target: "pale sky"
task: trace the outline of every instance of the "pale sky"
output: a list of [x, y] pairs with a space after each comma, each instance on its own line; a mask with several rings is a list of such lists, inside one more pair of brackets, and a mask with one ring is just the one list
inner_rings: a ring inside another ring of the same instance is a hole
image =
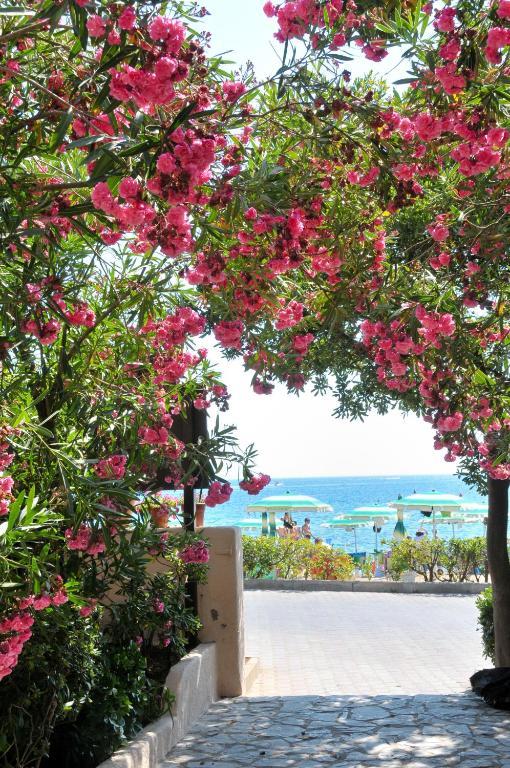
[[[259, 453], [258, 469], [276, 477], [309, 476], [437, 474], [453, 474], [455, 465], [444, 462], [442, 454], [433, 449], [433, 432], [430, 426], [413, 416], [404, 416], [397, 410], [385, 416], [372, 415], [364, 422], [351, 422], [332, 418], [335, 402], [332, 396], [315, 397], [310, 392], [297, 396], [288, 394], [284, 386], [277, 386], [271, 396], [256, 395], [250, 387], [251, 374], [244, 372], [241, 361], [224, 361], [216, 349], [211, 356], [222, 371], [225, 383], [231, 393], [230, 410], [220, 416], [224, 424], [236, 424], [241, 445], [254, 443]], [[207, 0], [206, 5], [211, 15], [205, 18], [204, 25], [212, 34], [211, 55], [232, 50], [233, 68], [251, 59], [260, 80], [272, 74], [278, 66], [277, 45], [272, 36], [275, 30], [275, 20], [266, 18], [262, 10], [263, 0]], [[376, 71], [392, 80], [406, 77], [406, 68], [400, 61], [400, 51], [393, 50]], [[367, 72], [373, 66], [358, 54], [355, 63], [346, 63], [345, 67], [357, 75]]]

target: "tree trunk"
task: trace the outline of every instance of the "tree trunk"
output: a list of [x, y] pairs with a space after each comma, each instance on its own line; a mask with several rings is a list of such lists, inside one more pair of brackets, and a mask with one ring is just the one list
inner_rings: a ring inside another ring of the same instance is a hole
[[487, 555], [493, 590], [493, 600], [495, 643], [495, 657], [496, 667], [510, 667], [510, 564], [507, 540], [508, 512], [508, 491], [510, 480], [495, 480], [489, 477], [488, 485]]

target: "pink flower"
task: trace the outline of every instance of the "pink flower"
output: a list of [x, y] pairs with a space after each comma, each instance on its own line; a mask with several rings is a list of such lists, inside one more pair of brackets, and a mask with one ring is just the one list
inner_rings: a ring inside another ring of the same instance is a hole
[[427, 227], [427, 230], [432, 238], [437, 242], [442, 242], [448, 238], [450, 233], [448, 227], [441, 222], [437, 222], [434, 224], [432, 224]]
[[241, 481], [239, 485], [241, 489], [246, 491], [250, 495], [255, 495], [259, 493], [262, 489], [268, 485], [271, 479], [269, 475], [260, 473], [262, 474], [252, 475], [249, 479]]
[[276, 9], [273, 3], [269, 1], [263, 5], [263, 10], [264, 14], [268, 17], [274, 17], [276, 14]]
[[84, 617], [85, 618], [91, 615], [97, 603], [97, 599], [89, 599], [87, 605], [81, 607], [79, 611], [80, 616]]
[[223, 347], [228, 348], [240, 349], [242, 335], [244, 331], [244, 324], [239, 319], [234, 321], [222, 321], [213, 327], [213, 332], [216, 339]]
[[166, 52], [175, 54], [179, 52], [184, 41], [185, 37], [185, 26], [179, 21], [164, 17], [159, 16], [150, 23], [148, 28], [151, 39], [155, 41], [165, 41]]
[[199, 541], [189, 545], [179, 552], [179, 557], [184, 563], [193, 564], [201, 564], [209, 561], [209, 549], [204, 541]]
[[510, 0], [500, 0], [499, 5], [497, 11], [497, 15], [501, 18], [506, 19], [510, 19]]
[[292, 327], [301, 321], [303, 317], [304, 306], [299, 302], [291, 300], [287, 306], [279, 311], [276, 319], [275, 326], [276, 330], [281, 330]]
[[460, 53], [461, 48], [460, 43], [458, 39], [452, 36], [439, 50], [439, 54], [444, 60], [449, 61], [455, 61], [458, 57]]
[[140, 190], [140, 186], [138, 182], [134, 179], [130, 177], [126, 177], [121, 180], [119, 187], [119, 193], [124, 199], [129, 200], [133, 198], [136, 198]]
[[91, 37], [101, 37], [105, 34], [106, 30], [106, 25], [103, 19], [99, 15], [93, 14], [87, 20], [87, 29]]
[[65, 589], [61, 589], [52, 596], [51, 601], [53, 606], [59, 606], [67, 603], [69, 599]]
[[464, 418], [462, 412], [456, 411], [453, 415], [441, 417], [438, 419], [437, 426], [440, 432], [444, 433], [451, 432], [459, 430], [463, 422]]
[[416, 132], [420, 139], [424, 141], [430, 141], [440, 136], [442, 132], [442, 126], [441, 121], [435, 119], [429, 112], [418, 114], [414, 119], [413, 124]]
[[437, 30], [448, 33], [454, 31], [455, 26], [454, 22], [456, 14], [456, 9], [448, 7], [440, 11], [436, 12], [436, 21], [433, 23]]
[[165, 609], [165, 605], [163, 601], [156, 599], [153, 603], [153, 608], [155, 613], [163, 613]]
[[51, 605], [52, 601], [50, 595], [46, 594], [42, 594], [34, 599], [33, 603], [33, 607], [35, 611], [43, 610]]
[[118, 454], [105, 459], [101, 459], [94, 467], [94, 470], [98, 476], [103, 479], [112, 479], [119, 480], [123, 478], [126, 470], [127, 456]]
[[233, 490], [229, 483], [222, 483], [219, 481], [213, 481], [211, 484], [204, 502], [209, 507], [213, 507], [219, 504], [225, 503], [229, 500]]
[[131, 30], [135, 27], [136, 19], [136, 15], [133, 6], [127, 6], [120, 15], [117, 21], [119, 28], [123, 30]]
[[310, 345], [314, 339], [314, 335], [310, 333], [306, 333], [308, 334], [296, 335], [293, 340], [293, 349], [300, 354], [306, 354]]
[[246, 87], [243, 82], [231, 81], [224, 81], [222, 85], [222, 90], [227, 102], [233, 103], [239, 99], [246, 91]]
[[466, 87], [466, 81], [465, 77], [457, 72], [455, 65], [453, 62], [441, 67], [437, 67], [435, 70], [435, 74], [438, 80], [441, 84], [446, 92], [453, 95], [461, 92]]

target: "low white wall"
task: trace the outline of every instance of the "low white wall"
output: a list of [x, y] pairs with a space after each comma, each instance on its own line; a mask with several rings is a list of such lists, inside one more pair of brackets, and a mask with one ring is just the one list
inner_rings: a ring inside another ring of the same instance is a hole
[[466, 582], [459, 583], [449, 582], [402, 582], [380, 581], [325, 581], [319, 580], [245, 579], [244, 584], [244, 590], [271, 590], [361, 592], [401, 593], [408, 594], [478, 594], [491, 585], [486, 583]]
[[176, 696], [171, 714], [165, 715], [141, 731], [137, 737], [123, 748], [119, 750], [109, 759], [101, 764], [98, 768], [155, 768], [173, 746], [186, 735], [193, 725], [214, 701], [218, 700], [217, 663], [215, 643], [202, 643], [172, 668], [164, 685]]

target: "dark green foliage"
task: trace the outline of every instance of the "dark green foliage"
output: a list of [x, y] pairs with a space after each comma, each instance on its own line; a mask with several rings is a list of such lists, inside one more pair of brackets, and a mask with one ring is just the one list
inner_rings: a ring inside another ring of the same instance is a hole
[[482, 634], [483, 653], [495, 665], [495, 641], [494, 628], [493, 605], [493, 598], [492, 587], [489, 587], [479, 595], [476, 601], [478, 612], [478, 619], [479, 629]]

